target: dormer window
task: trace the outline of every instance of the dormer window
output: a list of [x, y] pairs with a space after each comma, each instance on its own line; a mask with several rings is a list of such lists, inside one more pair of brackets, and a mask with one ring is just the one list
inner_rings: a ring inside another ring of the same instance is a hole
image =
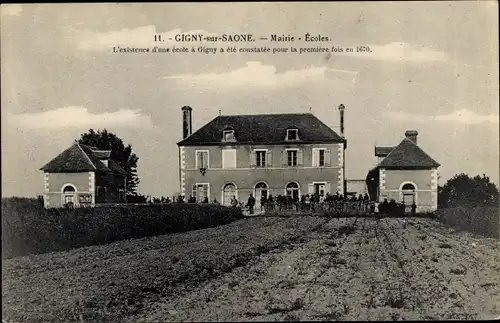
[[287, 129], [287, 133], [286, 140], [291, 140], [291, 141], [300, 139], [299, 138], [298, 133], [298, 129]]
[[223, 133], [223, 141], [227, 142], [236, 141], [235, 136], [235, 131], [233, 130], [224, 130]]

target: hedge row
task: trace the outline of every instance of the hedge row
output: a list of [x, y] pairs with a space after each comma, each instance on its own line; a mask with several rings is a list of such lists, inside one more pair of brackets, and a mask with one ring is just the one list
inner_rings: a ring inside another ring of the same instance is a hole
[[209, 204], [157, 204], [111, 207], [65, 209], [50, 209], [46, 210], [34, 199], [12, 198], [2, 200], [2, 259], [26, 255], [66, 250], [79, 247], [107, 243], [125, 239], [136, 238], [215, 227], [219, 225], [230, 223], [243, 216], [240, 210]]
[[495, 238], [500, 238], [500, 212], [498, 208], [488, 207], [468, 208], [458, 207], [456, 208], [446, 208], [438, 209], [436, 213], [436, 218], [441, 222], [449, 226], [468, 231], [473, 233]]

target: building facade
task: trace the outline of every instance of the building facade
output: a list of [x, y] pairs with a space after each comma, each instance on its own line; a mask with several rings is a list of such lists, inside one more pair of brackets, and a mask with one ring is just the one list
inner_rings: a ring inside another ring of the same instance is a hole
[[108, 150], [99, 150], [95, 147], [79, 144], [76, 141], [72, 146], [65, 150], [41, 168], [44, 173], [44, 208], [61, 207], [68, 205], [76, 207], [95, 206], [96, 204], [111, 203], [121, 203], [126, 201], [126, 178], [128, 173], [110, 158], [112, 152]]
[[183, 140], [179, 144], [180, 193], [187, 198], [191, 196], [196, 198], [197, 202], [216, 200], [225, 205], [229, 205], [233, 196], [240, 202], [246, 203], [251, 193], [256, 198], [256, 208], [260, 209], [260, 201], [262, 197], [290, 196], [297, 199], [303, 195], [316, 193], [320, 195], [344, 193], [344, 153], [347, 141], [311, 114], [284, 114], [219, 116], [195, 132], [191, 134], [192, 112], [191, 107], [183, 107]]
[[375, 155], [378, 159], [378, 165], [370, 171], [367, 177], [367, 183], [370, 193], [374, 200], [381, 202], [386, 198], [389, 202], [392, 198], [397, 202], [403, 202], [408, 206], [414, 203], [416, 204], [418, 212], [431, 212], [437, 210], [438, 198], [438, 169], [440, 164], [433, 159], [418, 146], [417, 141], [418, 132], [414, 130], [408, 130], [405, 134], [405, 138], [396, 147], [375, 147]]

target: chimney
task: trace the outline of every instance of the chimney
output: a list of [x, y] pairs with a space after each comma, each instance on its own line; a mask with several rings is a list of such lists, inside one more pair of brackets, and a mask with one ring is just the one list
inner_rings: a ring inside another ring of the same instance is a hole
[[184, 106], [181, 108], [182, 112], [183, 125], [182, 127], [183, 135], [183, 139], [187, 138], [188, 137], [192, 134], [192, 108], [188, 106]]
[[340, 134], [343, 138], [344, 136], [344, 114], [345, 106], [342, 104], [340, 104], [338, 108], [339, 108], [340, 114]]
[[417, 144], [417, 141], [418, 131], [414, 130], [407, 130], [405, 133], [406, 138], [410, 139], [410, 140], [416, 144]]

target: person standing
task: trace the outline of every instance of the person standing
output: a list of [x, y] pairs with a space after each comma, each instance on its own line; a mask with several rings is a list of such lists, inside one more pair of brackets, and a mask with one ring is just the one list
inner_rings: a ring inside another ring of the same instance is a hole
[[236, 198], [235, 197], [234, 195], [231, 200], [231, 205], [232, 207], [236, 207], [238, 206], [238, 202]]
[[251, 193], [248, 199], [246, 207], [247, 206], [249, 210], [250, 215], [251, 214], [255, 213], [254, 212], [255, 199]]
[[411, 212], [412, 216], [416, 216], [416, 212], [417, 206], [414, 201], [411, 206]]

